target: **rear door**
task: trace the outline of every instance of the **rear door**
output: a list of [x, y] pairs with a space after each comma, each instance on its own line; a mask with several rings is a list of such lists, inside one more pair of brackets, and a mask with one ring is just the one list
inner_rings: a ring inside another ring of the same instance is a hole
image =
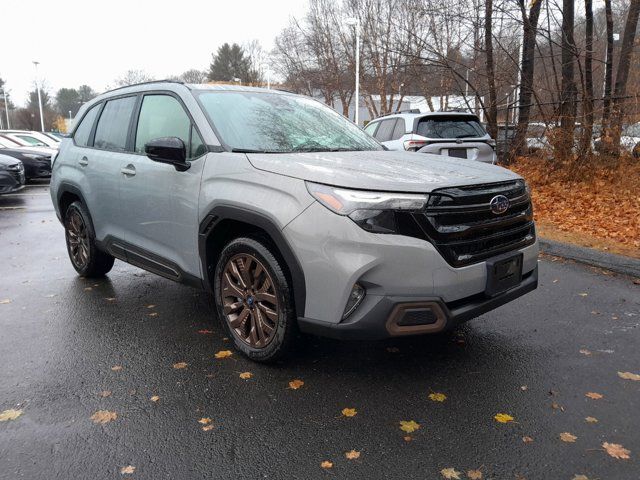
[[[121, 223], [124, 229], [125, 240], [132, 251], [128, 252], [129, 261], [162, 275], [177, 279], [185, 272], [200, 278], [200, 266], [197, 241], [198, 227], [198, 195], [206, 150], [198, 131], [179, 97], [171, 92], [149, 92], [142, 97], [132, 129], [132, 140], [133, 152], [128, 154], [123, 166], [120, 182], [121, 187], [122, 209]], [[184, 142], [191, 167], [185, 171], [177, 171], [173, 165], [156, 162], [148, 158], [144, 152], [145, 144], [154, 139], [163, 137], [178, 137]]]
[[85, 171], [87, 187], [83, 188], [83, 193], [88, 196], [87, 200], [90, 213], [92, 217], [97, 238], [102, 241], [110, 242], [115, 239], [122, 239], [124, 232], [121, 223], [121, 208], [119, 187], [122, 164], [127, 155], [127, 142], [133, 114], [137, 99], [136, 94], [107, 100], [103, 105], [99, 113], [97, 123], [90, 135], [87, 148], [80, 148], [77, 157], [78, 165]]
[[398, 150], [397, 146], [394, 146], [393, 135], [396, 123], [396, 118], [391, 118], [380, 121], [380, 124], [375, 133], [375, 138], [384, 145], [388, 148], [392, 150]]

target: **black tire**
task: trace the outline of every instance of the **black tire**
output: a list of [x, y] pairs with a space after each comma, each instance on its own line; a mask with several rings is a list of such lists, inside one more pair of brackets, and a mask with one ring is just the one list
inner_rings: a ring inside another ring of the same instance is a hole
[[[291, 286], [285, 274], [284, 263], [266, 241], [249, 238], [238, 238], [229, 242], [222, 251], [218, 259], [214, 276], [214, 293], [217, 313], [229, 337], [233, 339], [236, 349], [252, 360], [259, 362], [270, 362], [283, 357], [291, 351], [297, 328], [297, 323]], [[241, 277], [231, 275], [230, 269], [235, 264]], [[243, 276], [245, 266], [248, 277]], [[246, 283], [252, 286], [247, 288], [242, 287]], [[269, 328], [273, 328], [270, 333], [265, 333]], [[234, 283], [235, 287], [230, 287], [230, 281]], [[231, 326], [235, 320], [236, 327]], [[273, 300], [263, 300], [268, 297]], [[256, 280], [245, 281], [251, 278]]]
[[69, 205], [64, 216], [64, 220], [65, 236], [68, 254], [74, 269], [82, 276], [90, 278], [95, 278], [102, 277], [111, 270], [114, 263], [114, 257], [98, 249], [95, 242], [95, 234], [91, 218], [85, 206], [79, 201], [75, 201]]

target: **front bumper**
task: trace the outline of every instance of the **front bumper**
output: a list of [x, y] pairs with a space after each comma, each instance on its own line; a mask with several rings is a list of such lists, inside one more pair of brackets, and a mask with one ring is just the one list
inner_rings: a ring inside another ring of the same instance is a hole
[[[536, 288], [538, 247], [537, 243], [512, 251], [522, 254], [523, 282], [510, 290], [491, 299], [484, 296], [487, 285], [487, 262], [483, 261], [462, 267], [454, 267], [448, 264], [432, 243], [422, 239], [400, 235], [373, 234], [365, 231], [348, 218], [335, 214], [316, 202], [283, 229], [283, 234], [294, 252], [305, 276], [306, 298], [304, 310], [299, 309], [301, 330], [332, 336], [356, 338], [379, 338], [408, 332], [390, 332], [386, 323], [397, 305], [431, 302], [437, 305], [443, 319], [431, 331], [441, 330], [481, 314]], [[366, 289], [366, 297], [351, 316], [343, 321], [342, 316], [352, 288], [356, 282]], [[413, 328], [409, 333], [423, 333]]]
[[[390, 337], [434, 333], [445, 331], [512, 301], [521, 296], [536, 289], [538, 284], [538, 266], [532, 271], [527, 273], [520, 284], [494, 297], [487, 297], [483, 294], [478, 294], [459, 300], [447, 303], [438, 297], [413, 297], [387, 296], [377, 299], [377, 303], [369, 308], [363, 303], [363, 310], [341, 323], [332, 323], [306, 318], [298, 318], [299, 328], [305, 333], [339, 339], [362, 340], [378, 340]], [[405, 307], [410, 308], [430, 305], [439, 308], [443, 318], [436, 320], [432, 323], [400, 330], [395, 326], [398, 313]]]
[[0, 171], [0, 194], [6, 194], [13, 193], [20, 190], [24, 188], [25, 182], [25, 175], [23, 169], [18, 171]]

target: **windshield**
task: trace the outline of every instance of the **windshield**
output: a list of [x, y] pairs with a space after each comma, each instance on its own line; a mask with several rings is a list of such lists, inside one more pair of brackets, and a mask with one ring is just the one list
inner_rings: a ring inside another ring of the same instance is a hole
[[238, 92], [232, 91], [220, 92], [200, 91], [195, 93], [211, 123], [216, 128], [224, 143], [236, 151], [276, 153], [287, 152], [343, 151], [364, 150], [382, 150], [383, 147], [351, 122], [333, 110], [310, 98], [266, 92]]
[[416, 132], [419, 135], [429, 138], [442, 138], [444, 139], [457, 138], [483, 137], [486, 133], [475, 116], [462, 116], [458, 115], [454, 116], [423, 117], [419, 121]]

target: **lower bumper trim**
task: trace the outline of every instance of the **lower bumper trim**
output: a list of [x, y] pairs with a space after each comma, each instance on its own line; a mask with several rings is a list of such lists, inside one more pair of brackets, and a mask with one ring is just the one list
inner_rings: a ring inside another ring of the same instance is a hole
[[[384, 296], [376, 299], [368, 298], [374, 304], [363, 314], [358, 315], [358, 310], [344, 322], [332, 323], [301, 317], [297, 318], [301, 332], [338, 339], [369, 340], [377, 340], [402, 335], [435, 333], [452, 328], [458, 325], [490, 311], [536, 289], [538, 284], [538, 265], [531, 271], [524, 275], [520, 284], [502, 293], [492, 297], [487, 297], [482, 293], [452, 302], [446, 303], [437, 297], [418, 298], [414, 297]], [[413, 329], [395, 329], [389, 326], [389, 322], [398, 317], [397, 312], [402, 309], [418, 303], [423, 304], [436, 304], [440, 309], [445, 319], [437, 321], [431, 328]]]

